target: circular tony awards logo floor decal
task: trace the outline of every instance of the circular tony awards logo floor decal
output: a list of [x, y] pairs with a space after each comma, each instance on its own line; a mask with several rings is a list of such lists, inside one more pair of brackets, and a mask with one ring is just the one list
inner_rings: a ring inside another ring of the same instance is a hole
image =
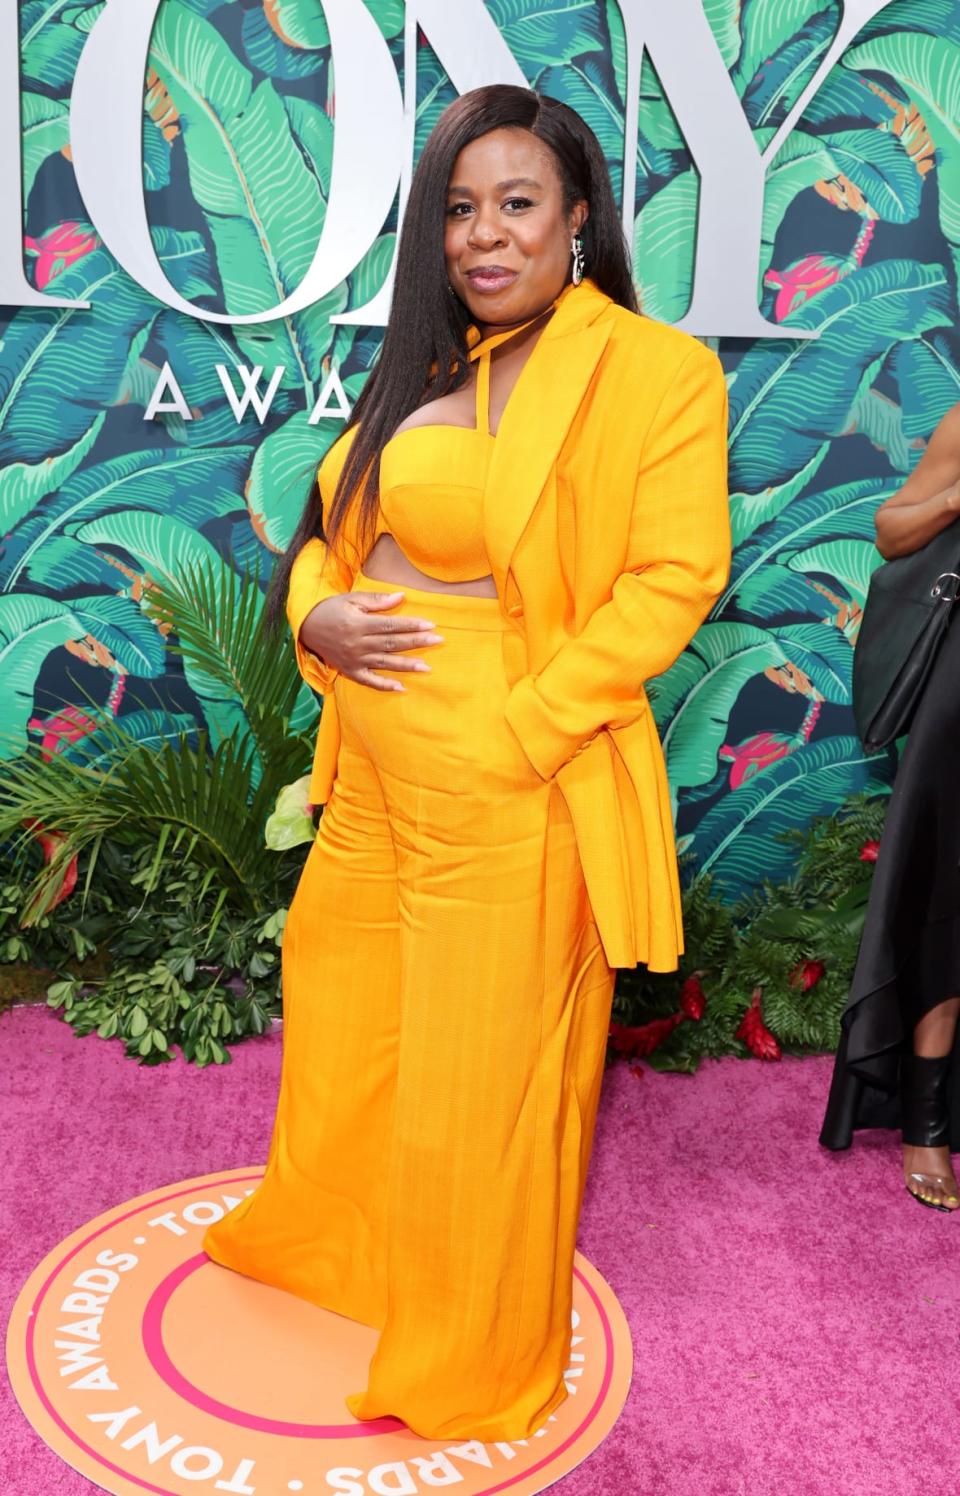
[[80, 1228], [55, 1248], [33, 1272], [18, 1297], [8, 1328], [7, 1359], [11, 1382], [24, 1412], [38, 1433], [65, 1461], [106, 1491], [122, 1496], [232, 1493], [236, 1496], [331, 1496], [412, 1496], [441, 1487], [455, 1488], [458, 1496], [529, 1496], [546, 1488], [580, 1463], [606, 1436], [624, 1405], [633, 1362], [629, 1330], [611, 1289], [583, 1257], [576, 1260], [573, 1322], [566, 1382], [569, 1395], [547, 1424], [526, 1442], [425, 1441], [394, 1419], [358, 1423], [344, 1406], [344, 1395], [363, 1386], [378, 1332], [214, 1264], [199, 1248], [203, 1230], [254, 1189], [263, 1169], [241, 1169], [193, 1179], [127, 1201]]

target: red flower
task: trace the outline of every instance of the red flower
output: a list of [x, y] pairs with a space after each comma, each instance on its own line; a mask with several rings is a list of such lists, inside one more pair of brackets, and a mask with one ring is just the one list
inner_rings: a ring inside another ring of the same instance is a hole
[[653, 1020], [645, 1024], [636, 1026], [626, 1026], [613, 1022], [610, 1027], [610, 1036], [615, 1050], [622, 1055], [648, 1055], [654, 1051], [684, 1019], [684, 1013], [679, 1012], [667, 1017]]
[[[25, 820], [21, 823], [29, 830], [39, 842], [43, 851], [45, 865], [50, 864], [59, 847], [65, 839], [64, 834], [53, 831], [46, 831], [40, 821], [34, 818]], [[49, 907], [51, 909], [69, 896], [76, 884], [78, 873], [78, 858], [75, 854], [63, 870], [59, 887]]]
[[880, 842], [876, 840], [872, 840], [866, 842], [861, 849], [859, 856], [859, 860], [866, 862], [876, 862], [878, 857]]
[[779, 1060], [781, 1056], [781, 1049], [775, 1037], [766, 1027], [763, 1021], [761, 1007], [762, 987], [758, 986], [753, 991], [750, 1003], [736, 1032], [735, 1037], [743, 1039], [751, 1053], [758, 1058], [768, 1060]]
[[807, 992], [817, 985], [824, 974], [826, 967], [824, 962], [820, 960], [808, 960], [800, 963], [791, 971], [789, 978], [789, 985]]
[[681, 1010], [686, 1017], [698, 1022], [703, 1016], [706, 1004], [706, 997], [700, 979], [700, 973], [695, 973], [684, 982], [681, 990], [680, 1003]]

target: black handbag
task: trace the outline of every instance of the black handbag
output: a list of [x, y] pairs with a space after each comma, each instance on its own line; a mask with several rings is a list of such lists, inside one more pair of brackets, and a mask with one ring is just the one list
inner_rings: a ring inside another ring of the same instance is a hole
[[858, 733], [868, 752], [883, 748], [908, 731], [960, 592], [960, 518], [918, 550], [885, 563], [871, 577], [853, 662], [853, 708]]

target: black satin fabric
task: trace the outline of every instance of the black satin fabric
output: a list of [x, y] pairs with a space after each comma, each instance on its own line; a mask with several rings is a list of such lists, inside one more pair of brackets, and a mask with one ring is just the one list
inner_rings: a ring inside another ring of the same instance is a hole
[[[916, 714], [891, 795], [854, 976], [842, 1019], [842, 1030], [820, 1142], [832, 1150], [849, 1148], [854, 1130], [869, 1127], [900, 1128], [899, 1075], [900, 1054], [912, 1048], [913, 1026], [924, 1013], [949, 997], [960, 995], [960, 608], [958, 604]], [[960, 1151], [960, 1029], [958, 1025], [950, 1078], [951, 1151]]]

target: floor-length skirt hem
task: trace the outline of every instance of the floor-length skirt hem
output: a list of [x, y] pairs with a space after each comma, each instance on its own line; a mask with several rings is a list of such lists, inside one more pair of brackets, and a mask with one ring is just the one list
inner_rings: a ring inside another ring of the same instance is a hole
[[[207, 1227], [201, 1242], [201, 1248], [215, 1263], [259, 1283], [288, 1292], [319, 1309], [335, 1315], [371, 1330], [381, 1330], [384, 1319], [371, 1316], [368, 1307], [359, 1308], [346, 1300], [344, 1296], [335, 1292], [321, 1294], [303, 1291], [302, 1285], [292, 1286], [283, 1280], [282, 1275], [272, 1271], [269, 1264], [259, 1259], [254, 1262], [246, 1262], [240, 1253], [230, 1253], [222, 1233], [217, 1230], [221, 1221]], [[261, 1187], [269, 1182], [265, 1174]]]
[[474, 1417], [464, 1418], [448, 1417], [439, 1425], [423, 1423], [418, 1413], [412, 1412], [409, 1417], [392, 1404], [375, 1402], [366, 1392], [352, 1394], [345, 1399], [345, 1406], [357, 1421], [370, 1421], [385, 1417], [396, 1417], [420, 1437], [433, 1440], [474, 1439], [489, 1443], [500, 1441], [512, 1442], [533, 1437], [568, 1397], [566, 1385], [562, 1382], [543, 1408], [532, 1416], [516, 1423], [501, 1417]]

